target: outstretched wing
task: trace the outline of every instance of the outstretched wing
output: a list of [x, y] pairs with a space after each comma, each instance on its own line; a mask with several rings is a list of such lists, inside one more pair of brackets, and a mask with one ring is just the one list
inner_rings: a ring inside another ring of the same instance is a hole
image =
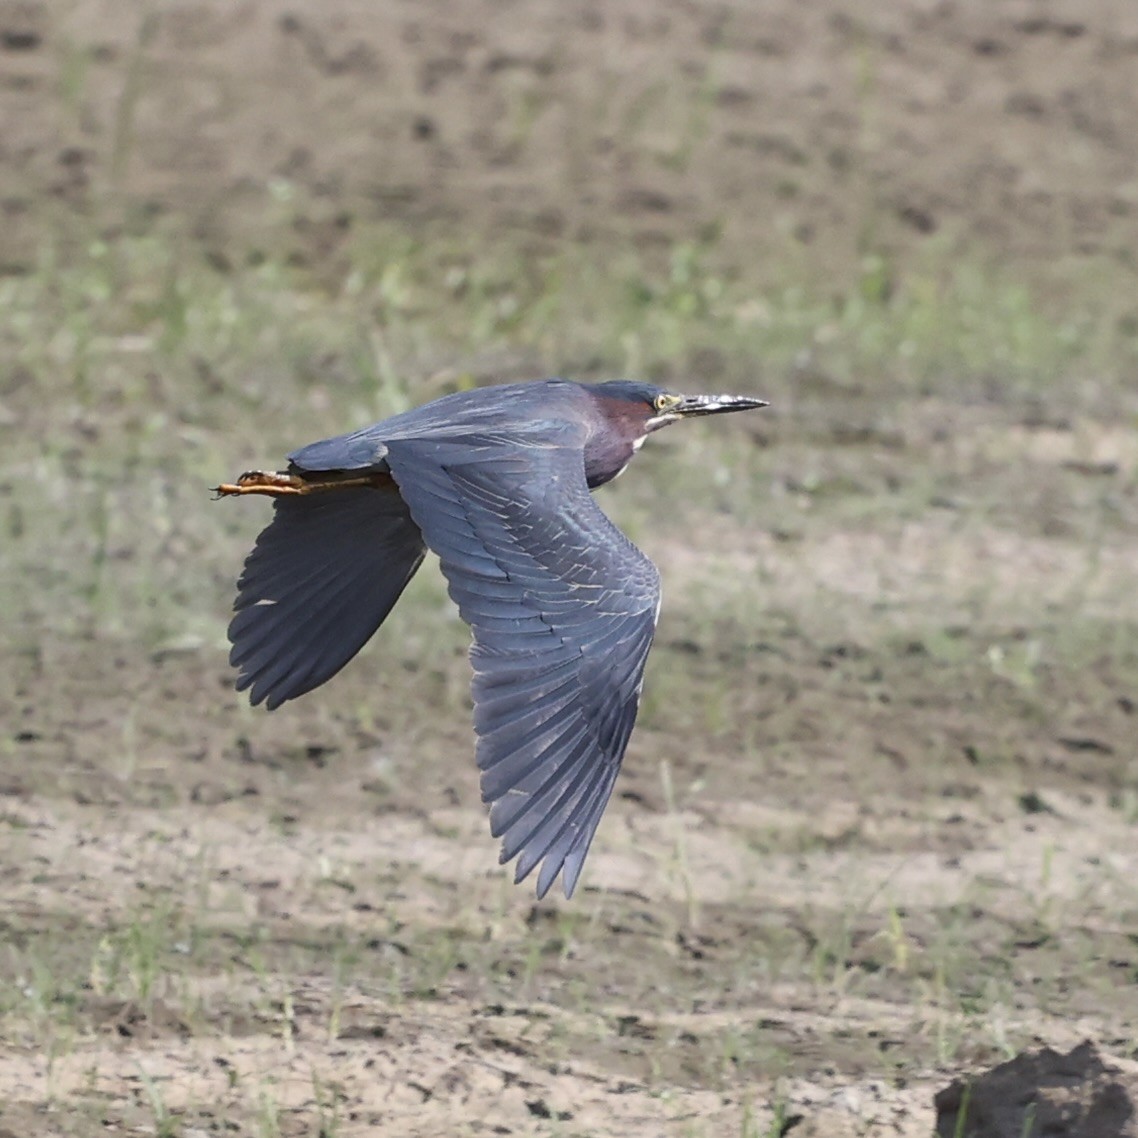
[[425, 551], [423, 540], [395, 486], [384, 488], [357, 488], [275, 499], [273, 520], [258, 538], [239, 580], [235, 614], [229, 626], [230, 662], [239, 670], [238, 691], [249, 689], [252, 704], [264, 702], [270, 710], [324, 683], [343, 667], [378, 629], [422, 561]]
[[543, 436], [522, 440], [490, 434], [458, 440], [389, 440], [386, 461], [429, 547], [439, 555], [452, 597], [472, 631], [473, 693], [483, 800], [490, 804], [491, 833], [502, 838], [501, 862], [518, 857], [515, 880], [520, 882], [541, 862], [536, 894], [544, 896], [561, 871], [565, 896], [571, 896], [593, 836], [610, 794], [636, 717], [646, 658], [653, 638], [659, 604], [659, 576], [654, 566], [599, 510], [587, 489], [581, 446], [552, 444]]

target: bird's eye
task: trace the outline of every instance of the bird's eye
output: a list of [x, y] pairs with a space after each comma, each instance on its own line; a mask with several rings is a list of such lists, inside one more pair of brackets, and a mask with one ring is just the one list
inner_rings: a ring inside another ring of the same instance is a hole
[[668, 411], [670, 407], [674, 405], [676, 398], [666, 393], [661, 393], [654, 398], [653, 403], [654, 410], [661, 413]]

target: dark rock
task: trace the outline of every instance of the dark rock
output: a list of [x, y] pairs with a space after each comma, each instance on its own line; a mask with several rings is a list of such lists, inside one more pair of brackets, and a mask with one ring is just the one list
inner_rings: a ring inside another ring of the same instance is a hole
[[1135, 1102], [1138, 1092], [1138, 1064], [1104, 1058], [1089, 1040], [1065, 1055], [1048, 1048], [1023, 1053], [985, 1073], [956, 1080], [935, 1096], [938, 1138], [1067, 1138], [1138, 1138]]

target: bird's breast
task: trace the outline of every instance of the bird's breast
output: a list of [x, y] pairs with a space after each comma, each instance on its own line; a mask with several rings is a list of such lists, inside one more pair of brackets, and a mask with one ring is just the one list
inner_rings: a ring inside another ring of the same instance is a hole
[[590, 489], [594, 489], [612, 480], [624, 471], [643, 441], [643, 437], [632, 441], [610, 438], [592, 439], [585, 449], [585, 470], [587, 483]]

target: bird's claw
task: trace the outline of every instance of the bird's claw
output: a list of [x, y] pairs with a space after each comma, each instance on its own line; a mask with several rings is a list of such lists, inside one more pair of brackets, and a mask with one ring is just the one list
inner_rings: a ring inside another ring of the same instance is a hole
[[249, 471], [242, 474], [235, 483], [223, 483], [213, 489], [216, 499], [228, 496], [250, 494], [259, 494], [273, 496], [287, 496], [307, 493], [309, 488], [296, 475], [284, 472]]
[[278, 497], [304, 495], [337, 489], [368, 488], [377, 489], [390, 488], [393, 484], [390, 474], [384, 471], [371, 471], [361, 474], [348, 473], [336, 471], [307, 473], [250, 471], [242, 474], [235, 483], [223, 483], [213, 489], [216, 499], [236, 495], [257, 494]]

